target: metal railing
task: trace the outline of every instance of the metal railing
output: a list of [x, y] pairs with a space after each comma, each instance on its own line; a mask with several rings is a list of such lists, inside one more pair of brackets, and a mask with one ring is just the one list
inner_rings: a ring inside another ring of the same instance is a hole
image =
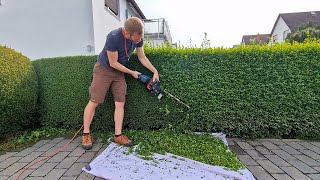
[[168, 24], [163, 17], [158, 19], [145, 19], [144, 22], [144, 32], [145, 36], [150, 38], [151, 39], [163, 39], [169, 43], [170, 44], [172, 44], [172, 40]]

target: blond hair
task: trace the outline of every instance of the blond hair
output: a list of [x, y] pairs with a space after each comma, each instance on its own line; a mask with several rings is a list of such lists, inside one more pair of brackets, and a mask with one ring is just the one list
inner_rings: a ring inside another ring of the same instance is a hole
[[142, 21], [139, 18], [135, 17], [132, 17], [128, 18], [125, 22], [125, 27], [126, 31], [132, 34], [136, 33], [140, 35], [143, 34], [144, 29], [144, 25]]

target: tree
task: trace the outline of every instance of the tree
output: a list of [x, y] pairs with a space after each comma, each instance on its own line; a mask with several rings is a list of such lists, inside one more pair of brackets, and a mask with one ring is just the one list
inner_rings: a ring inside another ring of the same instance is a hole
[[285, 40], [291, 43], [295, 41], [301, 43], [305, 41], [305, 39], [309, 38], [313, 38], [320, 39], [320, 24], [315, 24], [311, 22], [309, 22], [307, 23], [302, 25], [295, 31], [289, 34], [288, 35]]

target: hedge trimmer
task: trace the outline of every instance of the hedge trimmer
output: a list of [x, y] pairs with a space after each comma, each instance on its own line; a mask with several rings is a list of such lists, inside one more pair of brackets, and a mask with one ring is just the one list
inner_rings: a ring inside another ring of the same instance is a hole
[[[148, 76], [144, 74], [139, 74], [138, 79], [146, 85], [147, 90], [151, 92], [151, 93], [156, 95], [158, 99], [161, 99], [163, 96], [162, 92], [161, 94], [161, 89], [160, 82], [157, 80], [153, 80]], [[189, 108], [191, 108], [190, 107], [179, 99], [168, 92], [164, 90], [163, 91], [163, 92], [173, 98], [180, 103]]]

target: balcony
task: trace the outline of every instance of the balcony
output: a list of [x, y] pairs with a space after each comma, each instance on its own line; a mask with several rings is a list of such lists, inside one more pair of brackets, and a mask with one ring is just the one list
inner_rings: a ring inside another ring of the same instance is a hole
[[144, 33], [145, 39], [149, 40], [155, 44], [160, 45], [163, 43], [167, 42], [170, 45], [172, 45], [172, 40], [168, 25], [164, 18], [160, 18], [158, 19], [145, 19], [144, 22], [145, 30], [144, 28]]

